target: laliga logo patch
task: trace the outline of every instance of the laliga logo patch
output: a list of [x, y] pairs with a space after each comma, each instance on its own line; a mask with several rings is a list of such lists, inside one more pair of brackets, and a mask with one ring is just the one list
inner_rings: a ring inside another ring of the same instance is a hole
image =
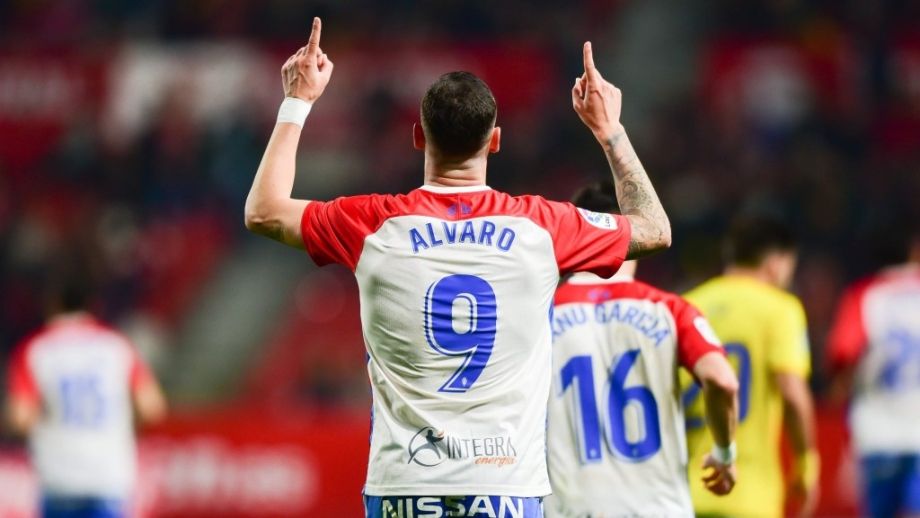
[[617, 230], [617, 225], [615, 217], [611, 214], [595, 212], [580, 208], [577, 209], [579, 213], [587, 222], [596, 227], [607, 230]]
[[443, 432], [438, 432], [431, 427], [424, 427], [417, 432], [410, 441], [408, 448], [409, 460], [407, 463], [414, 463], [426, 467], [434, 467], [446, 460], [446, 456], [442, 454], [440, 446], [444, 438]]
[[706, 319], [703, 316], [699, 316], [694, 319], [694, 326], [703, 338], [711, 344], [721, 347], [722, 345], [716, 334]]

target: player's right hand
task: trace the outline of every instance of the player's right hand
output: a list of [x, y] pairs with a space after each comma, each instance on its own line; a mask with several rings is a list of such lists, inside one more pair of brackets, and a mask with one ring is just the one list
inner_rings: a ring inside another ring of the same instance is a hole
[[281, 70], [284, 93], [286, 97], [295, 97], [311, 103], [320, 97], [330, 80], [334, 65], [328, 57], [319, 47], [322, 26], [320, 18], [314, 17], [311, 33], [307, 45], [301, 48], [286, 61]]
[[[734, 464], [723, 464], [717, 461], [711, 454], [707, 454], [703, 464], [703, 475], [702, 479], [706, 489], [715, 494], [721, 496], [729, 494], [735, 485], [737, 476], [736, 469]], [[710, 470], [707, 474], [707, 469]]]
[[572, 100], [574, 108], [579, 117], [588, 127], [602, 145], [613, 136], [623, 131], [623, 127], [620, 122], [622, 95], [620, 90], [604, 79], [594, 65], [592, 47], [590, 42], [586, 42], [583, 49], [584, 69], [584, 74], [575, 80], [575, 84], [572, 90]]

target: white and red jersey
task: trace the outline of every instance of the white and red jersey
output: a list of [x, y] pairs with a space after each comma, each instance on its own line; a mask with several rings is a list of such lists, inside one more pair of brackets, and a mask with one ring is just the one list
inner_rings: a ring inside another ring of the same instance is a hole
[[43, 491], [51, 495], [112, 498], [127, 498], [133, 490], [136, 474], [136, 457], [131, 391], [149, 380], [150, 373], [126, 338], [87, 315], [59, 316], [22, 344], [15, 354], [9, 372], [9, 396], [42, 407], [41, 418], [29, 436], [30, 454]]
[[548, 446], [549, 468], [553, 494], [544, 501], [547, 516], [571, 517], [634, 516], [694, 516], [687, 475], [687, 451], [678, 370], [680, 365], [691, 371], [701, 356], [714, 351], [722, 354], [721, 344], [705, 319], [694, 307], [680, 297], [624, 276], [605, 281], [589, 274], [576, 274], [557, 290], [553, 320], [553, 388], [549, 406]]
[[920, 265], [904, 265], [887, 269], [870, 278], [855, 284], [843, 296], [828, 341], [828, 359], [832, 367], [856, 366], [855, 392], [850, 410], [850, 425], [857, 449], [863, 453], [898, 452], [920, 452]]
[[317, 264], [340, 263], [354, 270], [359, 286], [362, 324], [368, 356], [368, 368], [374, 401], [371, 447], [365, 494], [376, 496], [405, 495], [477, 495], [542, 496], [550, 493], [545, 460], [545, 417], [550, 384], [551, 335], [550, 310], [560, 273], [586, 269], [608, 277], [617, 271], [625, 256], [630, 236], [629, 222], [622, 217], [583, 211], [568, 203], [551, 202], [536, 196], [513, 197], [484, 186], [452, 188], [426, 186], [404, 195], [365, 195], [308, 204], [302, 218], [302, 232], [308, 252]]

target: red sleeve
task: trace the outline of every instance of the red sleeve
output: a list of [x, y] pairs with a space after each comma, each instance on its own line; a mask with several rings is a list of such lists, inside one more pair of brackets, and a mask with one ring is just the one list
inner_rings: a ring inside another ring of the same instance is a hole
[[631, 228], [628, 220], [624, 216], [594, 212], [576, 207], [570, 203], [565, 203], [546, 201], [546, 226], [552, 236], [557, 263], [561, 274], [583, 271], [591, 272], [607, 279], [616, 273], [626, 256], [631, 235]]
[[366, 236], [376, 231], [380, 221], [381, 208], [380, 197], [372, 195], [341, 197], [329, 202], [311, 201], [305, 208], [301, 222], [302, 237], [307, 251], [316, 264], [320, 266], [332, 263], [345, 265], [354, 271], [361, 253]]
[[40, 392], [37, 384], [28, 362], [28, 357], [31, 341], [26, 341], [17, 348], [11, 360], [8, 373], [8, 388], [10, 396], [18, 399], [36, 403], [40, 401]]
[[833, 370], [854, 365], [860, 358], [867, 344], [867, 335], [864, 325], [862, 310], [862, 299], [869, 284], [867, 280], [847, 290], [840, 301], [835, 318], [828, 336], [826, 356], [828, 364]]
[[682, 298], [675, 296], [669, 304], [675, 320], [677, 338], [679, 363], [685, 368], [692, 373], [696, 363], [702, 356], [711, 352], [717, 352], [721, 354], [725, 354], [720, 341], [704, 316], [693, 306]]

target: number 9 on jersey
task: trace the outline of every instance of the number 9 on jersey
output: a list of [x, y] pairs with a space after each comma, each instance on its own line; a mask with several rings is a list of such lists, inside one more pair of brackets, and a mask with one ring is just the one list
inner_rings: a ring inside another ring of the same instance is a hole
[[478, 276], [459, 274], [447, 276], [432, 284], [427, 291], [424, 310], [426, 339], [433, 349], [443, 355], [464, 357], [460, 366], [439, 390], [443, 392], [467, 392], [480, 376], [491, 356], [496, 334], [497, 306], [495, 292], [489, 283]]

